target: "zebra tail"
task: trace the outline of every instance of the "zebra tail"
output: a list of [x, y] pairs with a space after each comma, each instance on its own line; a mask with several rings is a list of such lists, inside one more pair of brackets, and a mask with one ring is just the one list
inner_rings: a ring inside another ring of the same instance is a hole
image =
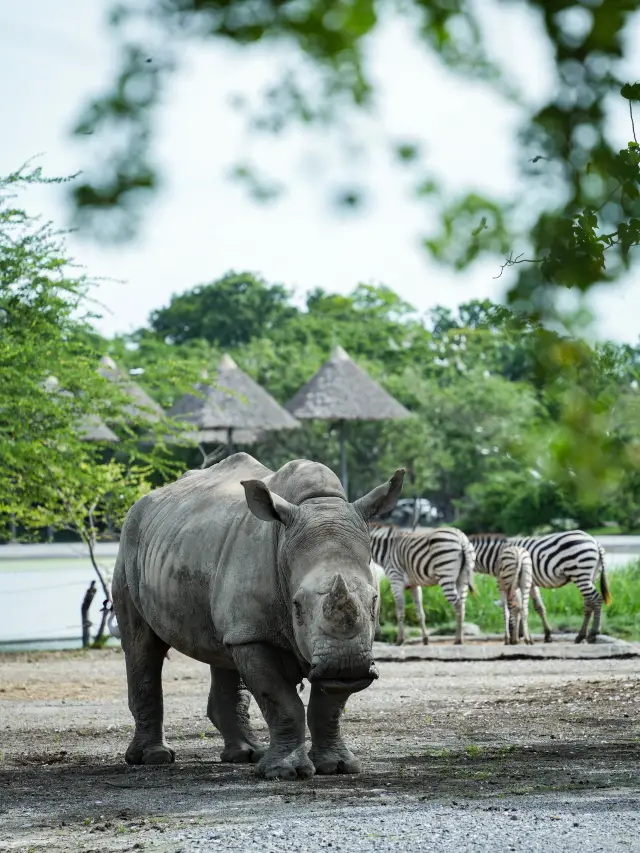
[[600, 580], [600, 588], [602, 597], [606, 606], [611, 603], [612, 599], [608, 585], [604, 561], [604, 549], [599, 545], [599, 564], [601, 569]]

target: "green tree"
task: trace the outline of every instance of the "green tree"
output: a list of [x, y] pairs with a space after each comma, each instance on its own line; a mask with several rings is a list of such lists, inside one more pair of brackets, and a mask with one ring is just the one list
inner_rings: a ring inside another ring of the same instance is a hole
[[168, 307], [157, 310], [151, 315], [150, 328], [160, 337], [178, 344], [200, 339], [208, 342], [224, 350], [244, 345], [255, 338], [268, 335], [298, 313], [290, 303], [288, 291], [280, 285], [269, 285], [250, 273], [229, 273], [211, 284], [200, 286], [172, 298]]
[[[126, 495], [128, 478], [137, 481], [154, 473], [163, 478], [176, 471], [164, 438], [176, 433], [174, 425], [165, 419], [150, 424], [143, 409], [131, 414], [126, 387], [106, 380], [98, 372], [99, 347], [91, 327], [90, 279], [76, 270], [66, 257], [62, 235], [48, 223], [41, 223], [16, 204], [16, 194], [44, 178], [39, 171], [25, 168], [0, 180], [0, 468], [3, 477], [0, 495], [0, 531], [5, 537], [15, 522], [33, 533], [43, 524], [54, 527], [69, 526], [70, 513], [64, 506], [73, 506], [73, 518], [80, 518], [79, 506], [93, 488], [101, 504], [105, 503], [104, 476], [109, 473], [112, 492]], [[118, 439], [118, 463], [107, 469], [100, 464], [112, 452], [86, 442], [87, 428], [99, 422], [110, 425]]]

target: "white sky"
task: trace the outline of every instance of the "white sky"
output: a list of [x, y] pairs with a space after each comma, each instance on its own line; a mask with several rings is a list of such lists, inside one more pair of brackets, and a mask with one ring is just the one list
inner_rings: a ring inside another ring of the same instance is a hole
[[[130, 245], [102, 247], [73, 234], [68, 240], [71, 253], [93, 275], [122, 281], [101, 283], [98, 297], [107, 310], [98, 327], [104, 333], [128, 332], [145, 323], [151, 310], [166, 304], [171, 296], [231, 270], [250, 270], [295, 289], [299, 297], [315, 286], [345, 294], [359, 282], [386, 283], [422, 312], [437, 304], [453, 307], [470, 298], [500, 298], [509, 279], [493, 280], [500, 264], [488, 260], [457, 276], [429, 261], [418, 240], [433, 223], [428, 208], [411, 200], [412, 179], [393, 163], [380, 142], [386, 137], [423, 141], [426, 165], [452, 189], [508, 193], [517, 179], [513, 140], [518, 114], [482, 85], [454, 79], [412, 41], [409, 31], [398, 25], [386, 29], [370, 48], [371, 70], [382, 91], [375, 120], [360, 119], [324, 137], [289, 131], [284, 138], [247, 137], [242, 119], [229, 109], [228, 100], [235, 91], [254, 93], [282, 67], [280, 56], [263, 47], [238, 49], [215, 42], [185, 45], [183, 67], [171, 85], [158, 125], [157, 147], [167, 184], [149, 208], [140, 238]], [[0, 143], [0, 174], [9, 172], [37, 153], [47, 174], [73, 174], [89, 162], [89, 150], [71, 139], [68, 131], [87, 99], [110, 84], [115, 52], [103, 19], [110, 0], [25, 0], [0, 5], [0, 102], [4, 119]], [[510, 3], [497, 10], [486, 0], [492, 47], [532, 100], [539, 99], [553, 82], [549, 60], [536, 36], [536, 22]], [[639, 335], [640, 287], [634, 285], [637, 275], [620, 286], [599, 289], [594, 299], [599, 336], [636, 343]], [[289, 188], [281, 202], [263, 207], [251, 201], [240, 187], [226, 179], [228, 167], [238, 160], [251, 160]], [[337, 213], [329, 199], [349, 173], [370, 190], [370, 203], [361, 215]], [[26, 207], [66, 225], [65, 197], [59, 188], [30, 190]], [[346, 162], [339, 139], [367, 139], [370, 155]], [[628, 120], [622, 112], [612, 118], [612, 133], [620, 147], [627, 142]], [[634, 27], [634, 43], [640, 50], [640, 27]]]

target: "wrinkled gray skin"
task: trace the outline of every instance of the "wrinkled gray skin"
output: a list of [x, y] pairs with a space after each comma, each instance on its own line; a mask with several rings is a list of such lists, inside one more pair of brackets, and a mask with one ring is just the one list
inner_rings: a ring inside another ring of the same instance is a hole
[[[174, 761], [174, 753], [164, 740], [161, 671], [169, 646], [211, 666], [211, 684], [207, 714], [224, 738], [223, 762], [257, 762], [258, 773], [268, 778], [310, 777], [313, 773], [358, 773], [358, 763], [341, 738], [339, 720], [349, 694], [368, 687], [377, 675], [372, 656], [372, 643], [379, 606], [378, 585], [371, 568], [367, 519], [394, 506], [401, 491], [404, 471], [398, 469], [391, 480], [354, 503], [348, 503], [338, 478], [323, 465], [305, 460], [290, 461], [274, 474], [246, 453], [237, 453], [210, 469], [187, 472], [180, 480], [145, 496], [131, 508], [124, 523], [113, 581], [113, 601], [126, 659], [130, 709], [135, 719], [135, 733], [125, 757], [132, 764], [160, 764]], [[249, 725], [250, 690], [269, 725], [269, 749], [259, 744]], [[312, 747], [307, 755], [304, 708], [295, 687], [306, 677], [312, 683], [307, 717]]]

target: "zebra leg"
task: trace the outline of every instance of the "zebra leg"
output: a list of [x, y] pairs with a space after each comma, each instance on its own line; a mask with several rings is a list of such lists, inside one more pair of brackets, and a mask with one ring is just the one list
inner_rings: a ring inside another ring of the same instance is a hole
[[540, 617], [543, 624], [544, 632], [544, 642], [548, 643], [552, 642], [552, 630], [546, 615], [546, 610], [540, 594], [539, 588], [535, 585], [532, 585], [530, 590], [534, 608]]
[[[595, 643], [599, 632], [601, 615], [602, 599], [593, 583], [590, 581], [578, 585], [584, 600], [584, 620], [579, 632], [575, 639], [575, 643], [581, 643], [586, 637], [588, 643]], [[592, 613], [593, 615], [593, 621], [591, 629], [587, 637], [587, 631]]]
[[590, 632], [587, 637], [587, 643], [595, 643], [600, 630], [601, 615], [603, 603], [603, 598], [594, 586], [593, 589], [593, 620]]
[[405, 603], [405, 595], [404, 582], [399, 583], [391, 583], [391, 588], [396, 607], [397, 629], [397, 634], [396, 645], [402, 645], [404, 642], [404, 625]]
[[411, 587], [411, 595], [415, 605], [419, 621], [422, 640], [423, 645], [428, 645], [428, 637], [426, 629], [426, 624], [424, 611], [423, 607], [422, 590], [421, 586]]
[[462, 592], [457, 589], [455, 584], [451, 581], [445, 580], [440, 583], [444, 595], [446, 599], [453, 607], [456, 619], [456, 632], [454, 644], [463, 644], [463, 626], [465, 613], [466, 593], [466, 583]]
[[521, 618], [522, 634], [525, 644], [532, 645], [533, 641], [529, 631], [528, 622], [529, 600], [530, 590], [525, 584], [525, 588], [521, 590]]
[[501, 589], [500, 592], [500, 596], [502, 605], [505, 631], [504, 637], [505, 645], [510, 645], [510, 616], [506, 592]]
[[511, 644], [516, 646], [519, 642], [519, 633], [521, 618], [521, 600], [520, 591], [516, 590], [509, 598], [508, 607], [509, 605], [510, 624]]

